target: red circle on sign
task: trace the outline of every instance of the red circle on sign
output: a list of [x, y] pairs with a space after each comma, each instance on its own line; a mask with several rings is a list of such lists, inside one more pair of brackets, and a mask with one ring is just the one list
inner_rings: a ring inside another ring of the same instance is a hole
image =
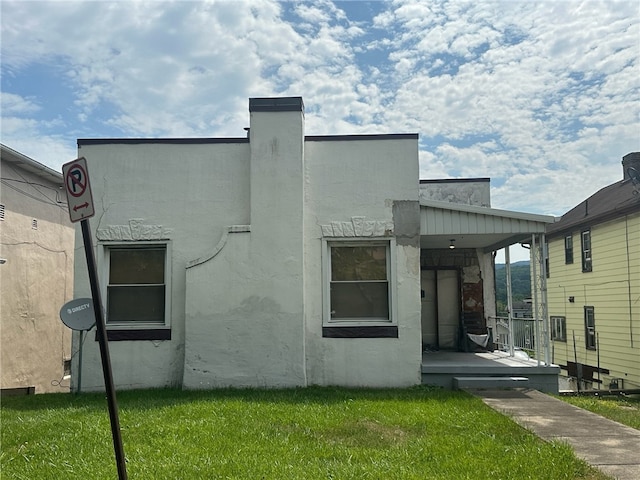
[[[83, 195], [86, 189], [87, 183], [88, 178], [86, 172], [80, 164], [74, 164], [68, 169], [65, 181], [67, 190], [69, 194], [75, 197], [79, 197]], [[74, 171], [81, 176], [78, 178], [73, 175]], [[76, 192], [76, 187], [78, 188], [78, 192]]]

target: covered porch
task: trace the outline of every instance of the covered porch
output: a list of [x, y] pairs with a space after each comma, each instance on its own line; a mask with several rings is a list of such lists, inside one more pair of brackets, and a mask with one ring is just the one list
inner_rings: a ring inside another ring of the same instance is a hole
[[[448, 388], [464, 388], [470, 385], [479, 387], [512, 386], [517, 384], [557, 393], [559, 368], [550, 363], [548, 316], [546, 306], [545, 226], [554, 222], [554, 217], [495, 209], [485, 206], [435, 200], [422, 196], [420, 218], [421, 270], [422, 383], [438, 385]], [[515, 325], [511, 316], [510, 267], [509, 246], [524, 243], [530, 250], [533, 340], [529, 351], [523, 350], [516, 344]], [[508, 317], [497, 325], [495, 270], [495, 254], [504, 248], [507, 275]]]

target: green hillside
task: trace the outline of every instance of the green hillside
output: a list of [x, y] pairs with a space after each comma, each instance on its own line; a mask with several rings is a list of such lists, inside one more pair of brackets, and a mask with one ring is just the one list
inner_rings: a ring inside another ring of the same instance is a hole
[[[530, 268], [528, 260], [511, 264], [511, 277], [513, 301], [516, 302], [531, 297], [531, 289]], [[496, 286], [496, 297], [497, 309], [499, 313], [504, 311], [507, 303], [506, 284], [506, 270], [504, 264], [496, 264], [495, 268]]]

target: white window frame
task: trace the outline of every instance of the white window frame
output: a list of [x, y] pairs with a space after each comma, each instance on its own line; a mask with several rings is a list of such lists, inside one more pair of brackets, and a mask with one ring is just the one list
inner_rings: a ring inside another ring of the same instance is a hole
[[595, 306], [584, 306], [584, 314], [585, 336], [585, 348], [588, 350], [597, 350], [597, 342], [595, 320]]
[[582, 272], [591, 272], [593, 267], [592, 266], [592, 238], [590, 229], [586, 229], [581, 232]]
[[[379, 238], [322, 239], [322, 274], [323, 314], [323, 326], [327, 327], [346, 326], [397, 326], [396, 258], [396, 243], [394, 238], [383, 237]], [[388, 294], [388, 301], [389, 319], [384, 320], [363, 318], [359, 319], [331, 319], [331, 248], [338, 246], [363, 246], [367, 247], [378, 246], [386, 246], [386, 251]]]
[[[115, 242], [100, 242], [98, 250], [99, 255], [98, 262], [99, 268], [101, 273], [100, 278], [100, 287], [104, 312], [105, 312], [105, 324], [107, 329], [115, 329], [120, 330], [129, 329], [134, 330], [171, 328], [171, 284], [172, 280], [171, 267], [172, 250], [170, 241], [117, 241]], [[107, 309], [108, 301], [108, 295], [110, 256], [110, 251], [117, 248], [129, 249], [144, 248], [161, 247], [165, 249], [165, 268], [164, 272], [165, 280], [165, 291], [164, 322], [138, 322], [134, 321], [122, 322], [109, 322]]]
[[566, 343], [566, 316], [551, 316], [551, 340], [553, 341], [562, 342]]

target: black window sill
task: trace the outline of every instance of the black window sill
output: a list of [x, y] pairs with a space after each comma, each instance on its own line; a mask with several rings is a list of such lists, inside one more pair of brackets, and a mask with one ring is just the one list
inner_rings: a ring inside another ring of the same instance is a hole
[[398, 326], [358, 326], [356, 327], [338, 326], [336, 327], [323, 327], [322, 334], [323, 338], [398, 338]]
[[[171, 329], [162, 328], [164, 329], [107, 329], [107, 341], [126, 341], [149, 340], [171, 340]], [[95, 340], [98, 340], [97, 330]]]

